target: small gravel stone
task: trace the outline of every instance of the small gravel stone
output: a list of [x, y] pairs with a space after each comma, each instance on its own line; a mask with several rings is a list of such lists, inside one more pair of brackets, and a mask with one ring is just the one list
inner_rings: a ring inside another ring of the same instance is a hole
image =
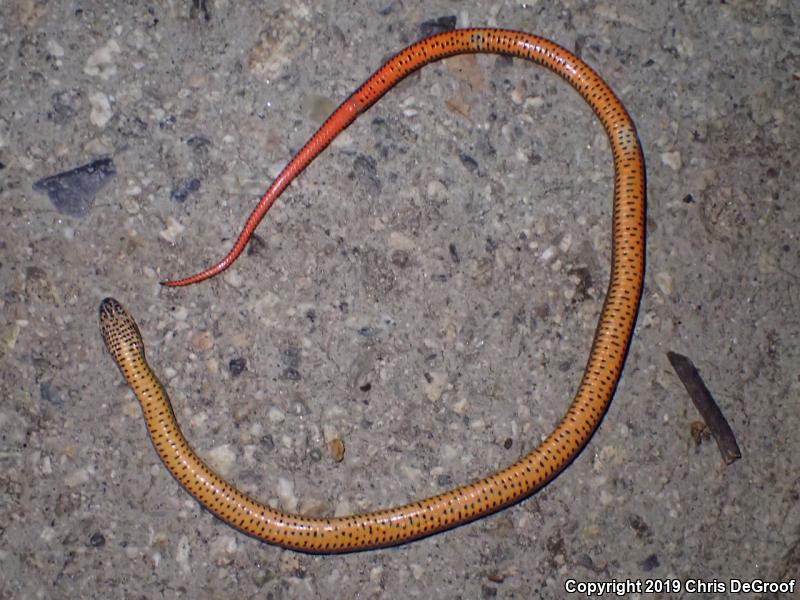
[[90, 95], [88, 99], [91, 106], [90, 117], [90, 122], [99, 128], [105, 127], [111, 119], [113, 114], [109, 97], [104, 93], [99, 91]]
[[64, 400], [56, 388], [54, 388], [50, 382], [43, 382], [40, 386], [40, 392], [41, 398], [52, 405], [60, 407], [64, 405]]
[[222, 474], [229, 473], [236, 459], [236, 455], [230, 444], [224, 444], [211, 449], [208, 454], [210, 463]]
[[228, 365], [230, 374], [234, 377], [237, 377], [243, 373], [246, 368], [246, 359], [242, 357], [237, 357], [230, 360]]
[[186, 228], [172, 216], [168, 216], [166, 219], [166, 223], [167, 227], [159, 232], [159, 236], [166, 241], [172, 244], [176, 242], [177, 238]]
[[344, 441], [339, 438], [335, 438], [328, 443], [328, 447], [330, 451], [331, 456], [336, 463], [340, 463], [344, 459], [345, 449]]
[[680, 152], [674, 151], [672, 152], [665, 152], [661, 154], [661, 159], [663, 163], [668, 166], [675, 171], [678, 171], [682, 165], [682, 161]]
[[188, 197], [192, 193], [200, 190], [202, 184], [200, 180], [196, 178], [182, 180], [176, 183], [170, 195], [170, 198], [177, 203], [183, 203]]
[[284, 508], [289, 511], [296, 511], [298, 504], [298, 499], [294, 492], [294, 483], [287, 478], [279, 477], [276, 492]]
[[654, 278], [657, 285], [660, 290], [665, 296], [669, 296], [673, 291], [673, 283], [672, 276], [668, 273], [663, 271], [656, 274]]
[[117, 71], [114, 61], [114, 55], [120, 53], [121, 49], [116, 40], [111, 39], [103, 46], [97, 49], [90, 54], [84, 67], [84, 73], [91, 76], [95, 76], [105, 80], [110, 79]]

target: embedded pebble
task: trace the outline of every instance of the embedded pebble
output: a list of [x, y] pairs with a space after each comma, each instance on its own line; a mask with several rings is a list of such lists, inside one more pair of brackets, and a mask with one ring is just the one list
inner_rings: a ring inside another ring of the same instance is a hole
[[82, 217], [88, 214], [94, 203], [97, 192], [103, 188], [117, 172], [112, 159], [103, 158], [61, 173], [38, 180], [33, 184], [32, 189], [37, 192], [46, 193], [50, 201], [59, 213], [74, 217]]
[[64, 51], [63, 47], [58, 44], [58, 42], [53, 39], [48, 39], [46, 46], [48, 51], [50, 55], [56, 58], [60, 58], [64, 56]]
[[434, 371], [433, 372], [425, 373], [425, 383], [423, 386], [424, 391], [429, 401], [434, 402], [440, 399], [447, 384], [447, 376], [444, 372]]
[[48, 544], [53, 542], [56, 536], [56, 530], [52, 527], [46, 527], [42, 529], [40, 535], [40, 539]]
[[572, 236], [569, 234], [565, 234], [561, 239], [559, 243], [559, 249], [564, 253], [568, 252], [572, 244]]
[[232, 377], [237, 377], [245, 371], [246, 367], [246, 359], [243, 357], [235, 357], [230, 360], [228, 365], [229, 371]]
[[91, 106], [90, 121], [95, 125], [100, 128], [104, 127], [111, 119], [113, 115], [111, 108], [110, 100], [108, 96], [102, 92], [95, 92], [88, 97]]
[[778, 263], [776, 257], [768, 252], [761, 250], [757, 258], [757, 264], [759, 272], [764, 274], [773, 273], [778, 269]]
[[407, 465], [401, 465], [400, 470], [404, 477], [408, 480], [412, 482], [417, 482], [422, 481], [423, 475], [421, 470]]
[[232, 466], [236, 460], [236, 455], [230, 444], [223, 444], [211, 449], [208, 453], [209, 463], [223, 476], [231, 471]]
[[298, 499], [294, 492], [294, 483], [287, 478], [279, 477], [276, 491], [284, 509], [293, 512], [297, 510], [298, 503]]
[[556, 255], [557, 251], [554, 246], [549, 246], [542, 251], [540, 255], [540, 259], [544, 262], [550, 262]]
[[207, 351], [214, 347], [214, 336], [209, 332], [200, 332], [192, 335], [191, 340], [192, 347], [196, 350], [201, 351]]
[[202, 185], [201, 181], [197, 178], [193, 178], [189, 179], [185, 179], [176, 183], [173, 188], [170, 194], [170, 199], [180, 204], [185, 202], [189, 195], [199, 190]]
[[353, 510], [349, 502], [345, 500], [341, 500], [336, 506], [334, 512], [334, 516], [338, 517], [345, 516], [352, 514]]
[[654, 278], [657, 285], [660, 290], [665, 296], [669, 296], [673, 291], [673, 283], [672, 276], [668, 273], [663, 271], [656, 274]]
[[212, 541], [209, 548], [210, 555], [214, 561], [219, 566], [228, 564], [237, 550], [237, 538], [233, 535], [222, 535]]
[[235, 269], [233, 270], [229, 270], [223, 275], [223, 279], [225, 283], [236, 289], [240, 288], [244, 281], [243, 277], [240, 271]]
[[63, 483], [68, 487], [75, 487], [87, 483], [90, 479], [90, 474], [88, 468], [81, 468], [68, 475], [64, 478]]
[[409, 251], [414, 249], [416, 245], [413, 240], [399, 232], [393, 231], [389, 234], [388, 245], [391, 249]]
[[60, 407], [65, 403], [61, 395], [55, 387], [54, 388], [50, 382], [43, 382], [40, 386], [40, 394], [41, 398], [53, 405]]
[[183, 306], [176, 306], [171, 312], [174, 319], [178, 321], [185, 321], [188, 316], [188, 309]]
[[179, 539], [175, 556], [175, 560], [177, 563], [181, 572], [185, 574], [190, 572], [189, 560], [190, 556], [190, 547], [188, 538], [186, 535], [182, 535]]
[[20, 325], [17, 323], [13, 323], [0, 330], [0, 357], [3, 357], [8, 350], [12, 350], [16, 345], [21, 329]]
[[535, 96], [526, 98], [523, 105], [524, 109], [538, 109], [544, 106], [545, 102], [544, 98], [540, 96]]
[[665, 152], [661, 154], [661, 159], [664, 164], [677, 171], [681, 168], [682, 164], [681, 154], [677, 150], [672, 152]]
[[447, 197], [447, 188], [444, 183], [438, 180], [431, 180], [428, 184], [426, 188], [426, 197], [430, 200], [441, 199]]
[[271, 407], [268, 413], [268, 418], [273, 424], [277, 424], [282, 423], [285, 419], [285, 414], [279, 409], [275, 407]]
[[382, 565], [377, 565], [371, 569], [369, 574], [370, 582], [376, 585], [380, 584], [383, 576], [384, 570]]
[[114, 55], [120, 53], [121, 49], [115, 39], [111, 39], [107, 43], [90, 54], [84, 67], [84, 73], [91, 76], [99, 76], [102, 80], [107, 80], [111, 77], [116, 74], [116, 66], [114, 63]]
[[335, 462], [340, 463], [344, 458], [345, 450], [345, 446], [343, 441], [339, 438], [334, 438], [328, 443], [328, 447], [330, 451], [332, 457]]
[[466, 397], [463, 397], [453, 404], [452, 409], [456, 414], [463, 415], [466, 413], [468, 402]]
[[329, 504], [324, 500], [317, 498], [304, 498], [299, 506], [298, 512], [303, 515], [306, 516], [319, 518], [324, 516], [329, 511]]
[[159, 237], [172, 244], [176, 243], [176, 238], [185, 230], [184, 226], [172, 216], [168, 216], [166, 219], [166, 223], [167, 227], [159, 232]]

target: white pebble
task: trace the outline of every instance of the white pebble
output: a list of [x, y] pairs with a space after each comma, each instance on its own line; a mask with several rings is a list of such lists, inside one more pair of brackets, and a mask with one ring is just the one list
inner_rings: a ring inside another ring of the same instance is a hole
[[64, 56], [64, 49], [53, 39], [48, 40], [46, 47], [48, 51], [53, 57], [60, 58]]
[[286, 478], [278, 477], [277, 494], [282, 504], [283, 508], [289, 511], [296, 511], [298, 504], [298, 499], [294, 493], [294, 483]]
[[229, 473], [236, 459], [236, 454], [232, 449], [230, 444], [223, 444], [209, 451], [208, 455], [210, 464], [222, 475]]
[[51, 543], [55, 539], [57, 531], [52, 527], [45, 527], [40, 534], [40, 539], [47, 543]]
[[670, 274], [662, 271], [656, 274], [654, 278], [657, 285], [660, 290], [665, 296], [669, 296], [673, 290], [673, 282], [672, 278]]
[[224, 274], [223, 279], [227, 284], [236, 289], [240, 288], [243, 283], [243, 276], [239, 270], [229, 270]]
[[285, 415], [282, 411], [275, 407], [272, 407], [268, 413], [268, 418], [273, 424], [277, 424], [282, 423], [285, 419]]
[[177, 236], [185, 230], [184, 226], [172, 216], [168, 216], [166, 220], [167, 227], [158, 233], [160, 237], [170, 243], [175, 243]]
[[116, 74], [116, 67], [113, 63], [114, 59], [114, 54], [119, 53], [121, 50], [117, 42], [112, 39], [107, 44], [91, 53], [84, 67], [84, 71], [87, 75], [98, 76], [103, 80], [107, 80], [112, 76]]
[[92, 107], [90, 114], [90, 121], [98, 127], [103, 127], [109, 122], [112, 117], [111, 105], [108, 96], [101, 92], [97, 92], [89, 96], [89, 101]]
[[555, 257], [556, 253], [556, 248], [553, 246], [549, 246], [543, 250], [540, 255], [540, 259], [544, 262], [549, 262]]
[[85, 468], [81, 468], [68, 475], [64, 479], [64, 484], [68, 487], [75, 487], [84, 484], [88, 482], [90, 478], [88, 470]]
[[426, 197], [429, 199], [436, 199], [445, 198], [447, 194], [447, 188], [441, 181], [437, 180], [432, 180], [427, 184], [426, 191]]
[[441, 398], [442, 394], [446, 387], [447, 383], [447, 377], [445, 373], [436, 371], [427, 374], [423, 388], [426, 395], [429, 401], [433, 402], [437, 401]]
[[672, 152], [665, 152], [661, 154], [661, 159], [664, 164], [677, 171], [681, 168], [682, 164], [681, 154], [677, 150]]
[[384, 569], [382, 565], [374, 566], [370, 571], [369, 577], [371, 582], [376, 585], [379, 585], [382, 579]]
[[210, 554], [214, 559], [216, 564], [219, 565], [226, 564], [232, 556], [236, 553], [237, 547], [236, 537], [232, 535], [223, 535], [212, 541], [210, 545]]
[[460, 415], [464, 415], [467, 410], [468, 402], [466, 397], [461, 397], [458, 401], [454, 403], [452, 407], [453, 411]]
[[534, 109], [538, 109], [542, 107], [545, 103], [544, 99], [540, 96], [536, 96], [532, 97], [527, 97], [524, 103], [524, 108], [527, 109], [531, 108]]
[[185, 574], [190, 572], [189, 564], [190, 550], [189, 542], [187, 536], [184, 535], [179, 538], [175, 559], [181, 572]]

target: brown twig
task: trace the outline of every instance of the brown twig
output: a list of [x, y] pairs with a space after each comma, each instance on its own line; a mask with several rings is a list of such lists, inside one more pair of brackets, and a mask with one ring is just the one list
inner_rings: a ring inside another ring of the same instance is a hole
[[696, 407], [716, 441], [725, 463], [730, 464], [741, 458], [741, 453], [733, 433], [728, 423], [699, 374], [692, 361], [685, 356], [672, 352], [666, 352], [669, 360]]

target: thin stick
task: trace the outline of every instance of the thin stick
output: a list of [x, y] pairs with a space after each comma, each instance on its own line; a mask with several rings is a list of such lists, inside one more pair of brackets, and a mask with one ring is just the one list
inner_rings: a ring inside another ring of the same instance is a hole
[[714, 437], [724, 460], [728, 465], [741, 458], [741, 453], [732, 430], [719, 407], [712, 396], [691, 360], [685, 356], [672, 352], [666, 352], [669, 360], [707, 426]]

